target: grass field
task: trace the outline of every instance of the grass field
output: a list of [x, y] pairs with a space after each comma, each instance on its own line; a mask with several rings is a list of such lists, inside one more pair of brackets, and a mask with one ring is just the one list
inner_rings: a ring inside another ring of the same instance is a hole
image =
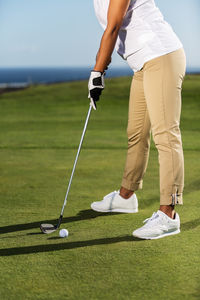
[[200, 177], [200, 76], [186, 76], [183, 92], [182, 131], [185, 159], [185, 181], [184, 206], [177, 208], [181, 218], [181, 234], [163, 239], [151, 241], [135, 240], [131, 235], [132, 231], [142, 225], [142, 221], [159, 208], [159, 181], [157, 153], [152, 142], [148, 169], [144, 181], [144, 189], [137, 193], [139, 200], [139, 214], [103, 214], [94, 212], [89, 208], [92, 201], [101, 200], [104, 195], [120, 187], [126, 153], [126, 130], [128, 97], [131, 78], [115, 79], [107, 79], [105, 90], [97, 111], [92, 113], [85, 139], [73, 181], [61, 228], [69, 229], [69, 237], [65, 239], [58, 238], [58, 232], [48, 235], [41, 234], [39, 228], [40, 223], [46, 221], [53, 223], [59, 215], [88, 109], [87, 88], [87, 81], [30, 87], [26, 90], [1, 95], [0, 100], [0, 238], [0, 299], [4, 300], [21, 299], [93, 299], [146, 299], [150, 300], [181, 299], [200, 299]]

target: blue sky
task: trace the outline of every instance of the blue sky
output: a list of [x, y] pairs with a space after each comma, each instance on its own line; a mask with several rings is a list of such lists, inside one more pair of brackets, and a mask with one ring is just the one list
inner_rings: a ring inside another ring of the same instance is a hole
[[[0, 54], [0, 67], [33, 66], [92, 66], [94, 62], [100, 39], [102, 30], [95, 17], [93, 6], [93, 0], [7, 0], [0, 0], [0, 35], [1, 39]], [[163, 13], [167, 21], [171, 24], [183, 43], [186, 51], [188, 67], [196, 67], [200, 68], [200, 0], [154, 0]], [[113, 54], [112, 66], [121, 66], [126, 64], [117, 54]]]

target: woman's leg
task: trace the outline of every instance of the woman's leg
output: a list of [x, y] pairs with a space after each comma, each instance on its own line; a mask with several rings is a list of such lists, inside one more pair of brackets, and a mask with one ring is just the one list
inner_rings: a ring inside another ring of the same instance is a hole
[[129, 107], [128, 125], [127, 129], [128, 139], [128, 149], [126, 163], [120, 193], [121, 197], [127, 198], [136, 190], [142, 187], [142, 180], [146, 170], [148, 161], [149, 154], [150, 140], [150, 124], [144, 92], [143, 83], [143, 69], [142, 71], [136, 72], [133, 79], [130, 92]]
[[127, 159], [120, 193], [115, 191], [107, 195], [100, 201], [93, 202], [91, 205], [92, 209], [99, 212], [113, 212], [134, 213], [138, 212], [138, 201], [136, 196], [133, 192], [142, 186], [142, 181], [147, 165], [149, 153], [150, 141], [150, 122], [144, 95], [143, 82], [143, 70], [135, 74], [132, 82], [130, 94], [128, 128], [127, 127], [128, 137], [128, 148]]
[[181, 104], [181, 91], [182, 83], [185, 73], [185, 57], [183, 49], [179, 50], [152, 60], [145, 64], [144, 69], [144, 91], [150, 118], [153, 138], [159, 154], [160, 176], [160, 203], [161, 207], [173, 206], [176, 204], [182, 204], [182, 195], [184, 183], [184, 163], [182, 146], [181, 135], [179, 126], [180, 122]]

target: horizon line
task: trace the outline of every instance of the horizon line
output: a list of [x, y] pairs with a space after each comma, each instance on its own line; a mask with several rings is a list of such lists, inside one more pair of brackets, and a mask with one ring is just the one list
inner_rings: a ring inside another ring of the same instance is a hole
[[[29, 65], [25, 66], [21, 66], [17, 65], [18, 66], [0, 66], [0, 69], [12, 69], [17, 68], [15, 69], [22, 68], [20, 69], [25, 68], [23, 69], [34, 68], [32, 69], [37, 68], [89, 68], [87, 69], [91, 68], [91, 70], [93, 66], [87, 65], [75, 66], [77, 65], [56, 65], [47, 65], [43, 66], [41, 65], [33, 66]], [[115, 65], [111, 67], [107, 70], [111, 70], [115, 68], [129, 69], [131, 71], [133, 70], [127, 65], [122, 66], [120, 65]], [[191, 69], [200, 69], [200, 66], [188, 66], [187, 65], [186, 70]]]

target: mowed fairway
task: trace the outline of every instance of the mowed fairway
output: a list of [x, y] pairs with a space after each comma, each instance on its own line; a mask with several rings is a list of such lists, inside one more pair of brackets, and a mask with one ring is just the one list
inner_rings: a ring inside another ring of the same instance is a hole
[[142, 191], [136, 192], [139, 199], [139, 214], [103, 214], [94, 212], [89, 208], [92, 201], [101, 200], [103, 196], [120, 187], [121, 179], [125, 162], [127, 141], [126, 134], [129, 89], [131, 78], [106, 79], [106, 88], [96, 111], [92, 113], [70, 192], [61, 228], [68, 228], [69, 238], [59, 238], [58, 231], [50, 235], [41, 234], [39, 227], [41, 222], [55, 222], [60, 213], [88, 109], [87, 88], [87, 81], [30, 87], [26, 90], [0, 95], [0, 244], [0, 299], [4, 300], [21, 299], [81, 299], [146, 299], [150, 300], [177, 299], [200, 299], [200, 76], [186, 76], [183, 92], [183, 107], [181, 124], [185, 158], [185, 182], [184, 205], [176, 208], [181, 218], [181, 234], [158, 240], [146, 241], [133, 239], [132, 231], [142, 225], [142, 221], [159, 208], [159, 175], [157, 153], [152, 141], [149, 163]]

